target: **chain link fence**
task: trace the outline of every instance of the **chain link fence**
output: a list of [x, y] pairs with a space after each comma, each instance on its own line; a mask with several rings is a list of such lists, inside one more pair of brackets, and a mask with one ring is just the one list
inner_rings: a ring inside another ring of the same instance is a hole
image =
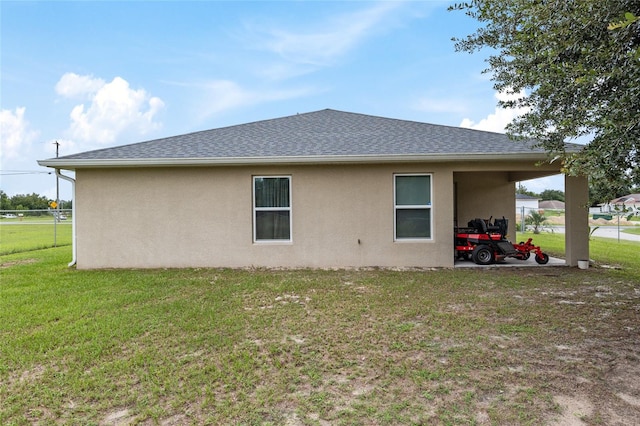
[[4, 255], [63, 246], [71, 246], [72, 238], [72, 209], [47, 209], [45, 210], [0, 210], [0, 255]]

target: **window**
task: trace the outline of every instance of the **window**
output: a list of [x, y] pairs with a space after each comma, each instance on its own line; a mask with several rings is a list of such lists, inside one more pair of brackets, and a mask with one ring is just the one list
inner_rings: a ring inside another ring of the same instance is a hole
[[395, 175], [394, 190], [394, 231], [396, 240], [421, 239], [431, 239], [431, 175]]
[[255, 176], [253, 180], [254, 216], [254, 241], [291, 241], [291, 178], [286, 176], [270, 177], [259, 177]]

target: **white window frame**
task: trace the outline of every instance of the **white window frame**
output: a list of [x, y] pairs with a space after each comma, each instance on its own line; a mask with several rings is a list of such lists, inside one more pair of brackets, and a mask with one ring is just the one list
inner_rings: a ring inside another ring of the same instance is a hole
[[[433, 173], [398, 173], [393, 175], [393, 234], [394, 242], [430, 241], [433, 241], [433, 192]], [[429, 176], [429, 187], [430, 199], [428, 204], [424, 205], [397, 205], [396, 202], [397, 201], [396, 197], [397, 177], [402, 177], [404, 176]], [[429, 210], [429, 233], [430, 237], [397, 237], [397, 211], [403, 209], [420, 209]]]
[[[293, 217], [292, 208], [293, 201], [292, 196], [292, 175], [254, 175], [252, 178], [252, 188], [253, 232], [253, 243], [262, 244], [266, 243], [270, 244], [285, 243], [291, 243], [293, 238], [292, 215]], [[276, 179], [279, 178], [284, 178], [288, 179], [289, 203], [289, 207], [256, 207], [256, 196], [255, 192], [256, 188], [256, 179]], [[289, 211], [289, 239], [257, 239], [257, 211]]]

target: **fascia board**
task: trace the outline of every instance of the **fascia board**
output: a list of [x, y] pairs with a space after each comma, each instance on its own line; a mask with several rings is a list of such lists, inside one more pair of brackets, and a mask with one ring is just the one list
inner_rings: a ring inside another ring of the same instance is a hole
[[128, 159], [56, 159], [38, 160], [40, 166], [72, 170], [80, 168], [118, 168], [141, 167], [174, 167], [197, 166], [232, 166], [255, 165], [271, 165], [275, 164], [290, 165], [315, 164], [368, 164], [391, 163], [428, 163], [474, 161], [548, 161], [548, 156], [544, 153], [503, 153], [498, 155], [494, 154], [440, 154], [418, 155], [382, 155], [310, 156], [264, 157], [222, 157], [200, 158], [148, 158], [140, 159], [136, 158]]

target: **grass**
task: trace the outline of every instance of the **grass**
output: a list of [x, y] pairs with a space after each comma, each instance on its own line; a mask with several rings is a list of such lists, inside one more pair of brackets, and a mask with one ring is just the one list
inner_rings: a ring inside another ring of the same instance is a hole
[[[621, 385], [637, 376], [628, 370], [615, 374], [622, 365], [638, 366], [638, 287], [640, 266], [638, 256], [618, 257], [620, 269], [546, 268], [414, 271], [367, 270], [295, 271], [210, 269], [81, 271], [65, 268], [71, 251], [67, 247], [0, 256], [0, 424], [288, 424], [480, 424], [541, 424], [563, 414], [554, 396], [575, 394], [577, 388], [593, 392], [592, 408], [582, 419], [591, 424], [610, 417], [610, 407], [620, 410]], [[540, 244], [555, 249], [557, 235], [540, 234]], [[594, 257], [600, 256], [599, 241], [592, 241]]]
[[64, 246], [71, 245], [72, 239], [72, 227], [70, 221], [57, 223], [55, 231], [52, 217], [48, 218], [24, 218], [26, 223], [19, 222], [16, 220], [10, 221], [4, 218], [0, 225], [0, 255], [23, 252], [33, 250], [54, 247], [54, 243], [58, 246]]
[[[640, 242], [624, 240], [619, 240], [597, 237], [590, 237], [590, 257], [601, 265], [609, 265], [617, 267], [623, 267], [627, 269], [629, 274], [636, 275], [640, 281]], [[528, 237], [533, 238], [533, 243], [541, 247], [544, 251], [553, 256], [564, 257], [565, 249], [564, 245], [565, 239], [565, 234], [544, 232], [537, 234], [530, 232], [517, 234], [518, 241], [526, 240]]]
[[565, 211], [564, 210], [546, 209], [539, 209], [544, 211], [544, 216], [548, 217], [552, 217], [556, 216], [560, 217], [565, 215]]
[[626, 233], [640, 235], [640, 228], [627, 228], [622, 231]]

